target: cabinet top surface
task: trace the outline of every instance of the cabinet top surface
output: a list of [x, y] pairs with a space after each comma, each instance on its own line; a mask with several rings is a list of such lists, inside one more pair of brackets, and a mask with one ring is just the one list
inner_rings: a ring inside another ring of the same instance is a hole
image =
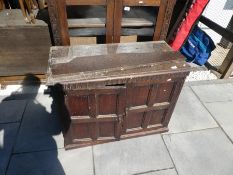
[[86, 82], [100, 79], [106, 81], [108, 81], [115, 77], [120, 77], [129, 78], [146, 75], [158, 75], [164, 73], [169, 73], [190, 72], [190, 66], [185, 62], [185, 58], [179, 53], [172, 50], [166, 42], [162, 41], [157, 42], [146, 42], [128, 43], [110, 44], [90, 45], [68, 46], [52, 47], [50, 51], [49, 67], [48, 72], [47, 84], [55, 84], [57, 83], [66, 84], [70, 82], [74, 82], [78, 83], [86, 81]]
[[17, 9], [13, 9], [9, 10], [10, 9], [3, 9], [5, 10], [0, 10], [0, 28], [13, 27], [13, 29], [16, 28], [16, 29], [22, 27], [31, 27], [29, 28], [38, 27], [47, 27], [47, 25], [44, 21], [40, 20], [37, 19], [35, 24], [30, 24], [25, 22], [23, 17], [22, 14], [21, 10]]

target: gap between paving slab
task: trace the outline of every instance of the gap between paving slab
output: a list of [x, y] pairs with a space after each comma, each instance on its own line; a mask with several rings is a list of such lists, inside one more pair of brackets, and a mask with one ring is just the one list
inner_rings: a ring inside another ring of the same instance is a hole
[[[206, 103], [202, 101], [201, 101], [200, 97], [196, 94], [194, 90], [192, 89], [194, 93], [200, 101], [202, 104], [206, 109], [212, 116], [212, 117], [218, 125], [219, 127], [232, 143], [233, 143], [231, 136], [231, 133], [230, 136], [228, 134], [225, 130], [221, 124], [211, 112], [208, 108], [207, 105], [210, 104], [215, 103], [219, 103], [217, 102], [210, 102]], [[226, 103], [229, 101], [224, 101], [221, 103]], [[230, 102], [232, 102], [231, 100]], [[233, 84], [232, 85], [233, 87]]]
[[146, 172], [135, 174], [132, 175], [178, 175], [175, 169], [173, 168], [169, 168], [171, 169], [163, 169], [154, 171]]
[[180, 96], [178, 100], [169, 124], [169, 132], [163, 134], [176, 133], [190, 131], [203, 129], [210, 128], [218, 127], [217, 123], [215, 121], [212, 117], [210, 113], [206, 109], [201, 102], [196, 96], [192, 90], [189, 86], [185, 86], [182, 90]]
[[201, 101], [205, 103], [213, 102], [228, 101], [232, 101], [233, 99], [233, 84], [229, 83], [224, 83], [226, 84], [215, 84], [199, 85], [195, 85], [191, 86], [191, 87], [193, 91], [198, 97], [200, 100]]
[[205, 106], [209, 111], [218, 124], [228, 137], [231, 141], [233, 144], [233, 101], [228, 101], [230, 102], [221, 102], [205, 103]]
[[211, 129], [198, 131], [194, 131], [185, 133], [172, 134], [168, 135], [163, 135], [163, 137], [171, 155], [175, 165], [179, 174], [180, 175], [200, 175], [213, 174], [220, 175], [218, 174], [225, 175], [232, 175], [233, 168], [232, 163], [233, 165], [233, 146], [226, 136], [220, 128], [215, 128]]
[[152, 171], [169, 168], [173, 168], [174, 166], [167, 151], [166, 147], [160, 135], [150, 135], [152, 136], [139, 137], [139, 138], [124, 140], [118, 142], [114, 142], [100, 145], [93, 146], [94, 153], [95, 173], [97, 175], [107, 175], [111, 174], [112, 175], [116, 174], [117, 175], [122, 175], [135, 174], [145, 172]]
[[73, 150], [66, 151], [63, 149], [48, 151], [33, 152], [24, 154], [15, 154], [12, 158], [6, 175], [21, 175], [30, 174], [34, 175], [38, 174], [49, 175], [78, 175], [76, 174], [85, 175], [94, 175], [93, 168], [92, 151], [91, 147], [84, 147], [86, 148], [81, 148]]

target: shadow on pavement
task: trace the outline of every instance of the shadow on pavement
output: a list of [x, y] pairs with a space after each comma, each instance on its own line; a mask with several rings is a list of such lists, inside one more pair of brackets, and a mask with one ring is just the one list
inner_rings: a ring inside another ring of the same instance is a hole
[[[6, 169], [8, 174], [12, 175], [15, 174], [20, 175], [39, 174], [48, 175], [52, 174], [61, 175], [66, 175], [58, 158], [58, 150], [56, 141], [54, 140], [54, 136], [61, 134], [61, 129], [60, 122], [57, 111], [57, 105], [54, 99], [56, 94], [51, 91], [47, 97], [38, 98], [38, 91], [42, 81], [33, 74], [27, 74], [22, 83], [22, 88], [14, 92], [0, 103], [0, 111], [3, 107], [5, 109], [4, 115], [15, 110], [17, 111], [13, 115], [21, 115], [18, 121], [12, 120], [12, 119], [3, 123], [0, 122], [0, 162], [2, 157], [4, 160], [0, 167], [0, 175], [5, 173]], [[21, 105], [24, 101], [25, 103], [24, 107]], [[19, 111], [17, 107], [23, 108]], [[0, 118], [5, 116], [0, 115]], [[14, 105], [10, 105], [14, 103]]]

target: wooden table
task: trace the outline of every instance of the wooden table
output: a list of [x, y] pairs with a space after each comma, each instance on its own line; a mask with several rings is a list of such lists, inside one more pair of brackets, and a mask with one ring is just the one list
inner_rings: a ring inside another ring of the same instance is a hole
[[37, 19], [36, 24], [26, 24], [23, 18], [21, 10], [16, 9], [10, 10], [4, 10], [0, 11], [0, 66], [0, 77], [13, 76], [19, 76], [24, 75], [28, 73], [39, 74], [45, 74], [47, 69], [49, 53], [49, 49], [51, 46], [51, 42], [49, 34], [48, 25], [42, 21], [38, 20]]

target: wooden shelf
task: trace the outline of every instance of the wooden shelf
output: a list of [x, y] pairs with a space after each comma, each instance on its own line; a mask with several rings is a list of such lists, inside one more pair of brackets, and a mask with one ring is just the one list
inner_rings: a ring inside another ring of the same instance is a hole
[[102, 36], [106, 34], [106, 29], [104, 28], [76, 28], [74, 29], [69, 29], [69, 33], [70, 37], [89, 36]]
[[[106, 20], [103, 18], [84, 18], [80, 19], [68, 19], [68, 24], [69, 28], [104, 28], [106, 23]], [[122, 21], [122, 27], [150, 27], [154, 26], [154, 23], [147, 19], [143, 18], [123, 18]]]
[[144, 1], [136, 0], [123, 0], [123, 5], [130, 6], [159, 6], [161, 2], [161, 0], [142, 0]]
[[121, 33], [122, 36], [139, 35], [137, 36], [153, 36], [154, 31], [154, 27], [146, 28], [142, 27], [144, 28], [137, 28], [139, 29], [131, 28], [122, 28]]
[[[69, 29], [69, 34], [71, 37], [88, 36], [102, 36], [106, 34], [106, 29], [104, 28], [71, 28], [73, 29]], [[148, 28], [143, 27], [141, 28], [122, 28], [121, 35], [124, 36], [136, 35], [141, 36], [153, 36], [154, 31], [154, 27], [146, 27]]]
[[107, 21], [103, 18], [83, 18], [81, 19], [68, 19], [68, 27], [71, 28], [90, 28], [88, 27], [92, 28], [101, 27], [99, 28], [105, 27], [105, 21]]

